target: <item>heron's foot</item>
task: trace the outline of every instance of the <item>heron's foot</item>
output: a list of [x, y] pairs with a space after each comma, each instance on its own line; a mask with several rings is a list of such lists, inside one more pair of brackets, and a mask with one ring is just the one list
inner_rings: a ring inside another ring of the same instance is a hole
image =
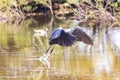
[[50, 54], [45, 54], [41, 57], [40, 58], [39, 60], [42, 61], [48, 61], [49, 55]]
[[40, 61], [45, 61], [49, 59], [44, 55], [39, 58]]
[[43, 63], [43, 64], [49, 68], [50, 68], [50, 64], [48, 60], [48, 57], [50, 56], [44, 55], [38, 59]]

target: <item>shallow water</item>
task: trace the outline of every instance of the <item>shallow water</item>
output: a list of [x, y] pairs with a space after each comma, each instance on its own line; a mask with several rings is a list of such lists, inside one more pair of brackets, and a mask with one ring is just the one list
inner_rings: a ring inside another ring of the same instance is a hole
[[[71, 20], [61, 20], [48, 18], [41, 16], [43, 17], [38, 17], [34, 19], [33, 18], [25, 20], [26, 21], [19, 21], [19, 20], [11, 22], [4, 23], [0, 23], [0, 80], [119, 80], [120, 78], [120, 48], [120, 36], [119, 38], [120, 32], [120, 25], [116, 25], [106, 31], [106, 28], [101, 27], [101, 25], [90, 23], [86, 23], [80, 24], [82, 30], [84, 31], [93, 39], [94, 45], [92, 46], [85, 44], [82, 42], [78, 42], [74, 45], [71, 47], [61, 47], [57, 45], [56, 45], [54, 50], [53, 50], [52, 54], [49, 58], [48, 61], [40, 61], [40, 57], [45, 53], [49, 46], [48, 41], [52, 30], [58, 26], [69, 28], [67, 27], [72, 26], [73, 21]], [[41, 37], [34, 37], [34, 29], [41, 29], [45, 30], [47, 27], [49, 31], [47, 36]]]

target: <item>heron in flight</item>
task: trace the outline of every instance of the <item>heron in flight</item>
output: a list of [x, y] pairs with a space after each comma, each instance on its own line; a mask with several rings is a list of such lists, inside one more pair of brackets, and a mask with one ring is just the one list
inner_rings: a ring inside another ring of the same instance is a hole
[[83, 31], [78, 27], [77, 27], [79, 23], [84, 21], [85, 20], [81, 20], [77, 19], [76, 21], [75, 19], [72, 27], [68, 29], [64, 29], [60, 27], [59, 27], [54, 30], [53, 31], [49, 40], [50, 47], [48, 49], [45, 55], [42, 57], [40, 58], [45, 58], [46, 56], [46, 60], [52, 52], [54, 48], [55, 44], [62, 46], [68, 46], [66, 47], [72, 46], [75, 42], [80, 41], [81, 41], [89, 45], [93, 45], [93, 40]]

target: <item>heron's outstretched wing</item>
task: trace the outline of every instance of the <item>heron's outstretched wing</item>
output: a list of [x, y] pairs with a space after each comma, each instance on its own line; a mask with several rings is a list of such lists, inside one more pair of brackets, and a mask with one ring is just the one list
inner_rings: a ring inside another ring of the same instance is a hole
[[77, 40], [76, 36], [73, 35], [64, 31], [62, 28], [60, 32], [59, 30], [60, 33], [59, 36], [55, 37], [54, 35], [58, 33], [57, 32], [53, 32], [53, 34], [50, 39], [49, 43], [50, 45], [55, 44], [57, 44], [61, 46], [71, 46], [75, 43], [74, 42], [78, 41]]
[[78, 41], [83, 41], [85, 43], [89, 45], [93, 45], [93, 40], [84, 32], [79, 28], [77, 28], [71, 33], [77, 37]]

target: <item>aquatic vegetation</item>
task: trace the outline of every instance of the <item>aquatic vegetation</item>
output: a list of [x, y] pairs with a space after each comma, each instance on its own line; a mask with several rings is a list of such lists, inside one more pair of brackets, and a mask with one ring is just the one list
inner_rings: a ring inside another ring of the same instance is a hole
[[112, 13], [109, 12], [105, 9], [107, 8], [105, 8], [100, 5], [98, 5], [94, 6], [87, 3], [82, 4], [81, 7], [80, 5], [76, 11], [75, 9], [75, 16], [79, 18], [85, 18], [86, 20], [86, 22], [90, 20], [93, 21], [103, 23], [109, 23], [111, 21], [117, 21], [117, 17], [113, 16]]

